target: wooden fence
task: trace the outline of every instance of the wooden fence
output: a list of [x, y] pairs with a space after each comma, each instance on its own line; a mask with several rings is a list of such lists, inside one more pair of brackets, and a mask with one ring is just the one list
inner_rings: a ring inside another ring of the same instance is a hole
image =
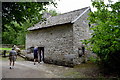
[[[2, 44], [2, 48], [12, 48], [14, 44]], [[17, 48], [24, 49], [25, 47], [25, 45], [15, 45], [19, 47]]]

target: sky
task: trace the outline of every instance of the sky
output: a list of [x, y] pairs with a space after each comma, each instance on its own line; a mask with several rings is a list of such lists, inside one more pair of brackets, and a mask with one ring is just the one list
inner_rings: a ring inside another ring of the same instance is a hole
[[[92, 6], [91, 0], [59, 0], [61, 1], [57, 0], [57, 5], [58, 3], [57, 8], [55, 8], [52, 6], [49, 7], [49, 9], [55, 9], [57, 12], [64, 13], [68, 12], [79, 9], [86, 7], [91, 7], [92, 11], [96, 11], [95, 10]], [[115, 2], [119, 0], [111, 0]], [[107, 3], [108, 0], [103, 0]]]

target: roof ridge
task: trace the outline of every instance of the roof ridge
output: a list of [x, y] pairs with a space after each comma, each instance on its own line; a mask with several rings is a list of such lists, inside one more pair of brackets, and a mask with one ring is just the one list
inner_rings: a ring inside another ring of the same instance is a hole
[[77, 18], [70, 22], [73, 23], [76, 21], [83, 15], [91, 8], [89, 7], [83, 11]]
[[86, 8], [86, 9], [90, 6], [78, 9], [71, 11], [60, 14], [60, 15], [69, 13], [81, 10]]
[[[57, 15], [58, 16], [70, 13], [78, 11], [86, 8], [86, 9], [90, 7], [83, 7], [85, 8], [78, 9], [71, 11], [67, 12]], [[51, 17], [55, 17], [57, 16], [53, 16]]]
[[[87, 10], [86, 9], [90, 7], [85, 7], [80, 9], [79, 9], [68, 12], [61, 14], [60, 14], [56, 16], [52, 16], [48, 18], [47, 19], [47, 20], [51, 18], [56, 17], [67, 14], [74, 12], [79, 11], [83, 9]], [[43, 23], [47, 21], [43, 21], [43, 22], [39, 24], [45, 24]]]

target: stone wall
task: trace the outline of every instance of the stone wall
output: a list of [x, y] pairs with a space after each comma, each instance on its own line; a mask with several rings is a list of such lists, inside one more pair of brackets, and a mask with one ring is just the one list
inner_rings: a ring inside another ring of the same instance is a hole
[[2, 48], [12, 48], [13, 46], [13, 44], [2, 44]]
[[[2, 48], [13, 48], [14, 44], [2, 44]], [[25, 45], [16, 45], [18, 48], [23, 49], [25, 48]]]
[[[90, 33], [89, 30], [89, 24], [88, 26], [89, 21], [87, 20], [88, 16], [88, 13], [91, 11], [88, 11], [76, 21], [73, 26], [73, 36], [74, 34], [73, 38], [74, 36], [73, 45], [74, 43], [73, 50], [76, 57], [74, 60], [75, 65], [76, 64], [79, 64], [84, 61], [85, 56], [79, 57], [78, 55], [79, 53], [77, 52], [82, 52], [82, 50], [78, 51], [78, 48], [81, 48], [82, 44], [81, 40], [85, 40], [90, 38], [92, 36], [88, 33]], [[87, 51], [85, 52], [89, 52], [91, 51]]]
[[72, 59], [74, 59], [71, 57], [75, 57], [73, 55], [73, 31], [72, 24], [65, 24], [65, 25], [50, 27], [51, 28], [46, 28], [39, 30], [31, 31], [27, 34], [26, 39], [26, 49], [30, 47], [38, 45], [40, 47], [44, 47], [44, 57], [45, 62], [50, 63], [61, 65], [66, 65], [70, 64], [71, 65], [73, 61]]

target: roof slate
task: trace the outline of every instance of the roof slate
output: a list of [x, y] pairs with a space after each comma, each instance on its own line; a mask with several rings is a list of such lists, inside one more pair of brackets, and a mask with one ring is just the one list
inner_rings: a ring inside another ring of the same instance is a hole
[[70, 23], [74, 20], [88, 8], [89, 7], [86, 7], [84, 8], [72, 11], [67, 13], [61, 14], [57, 16], [54, 16], [49, 18], [45, 21], [41, 23], [38, 23], [31, 27], [26, 30], [31, 30], [29, 31], [34, 30], [35, 30], [39, 29], [53, 26], [58, 25], [69, 23]]

